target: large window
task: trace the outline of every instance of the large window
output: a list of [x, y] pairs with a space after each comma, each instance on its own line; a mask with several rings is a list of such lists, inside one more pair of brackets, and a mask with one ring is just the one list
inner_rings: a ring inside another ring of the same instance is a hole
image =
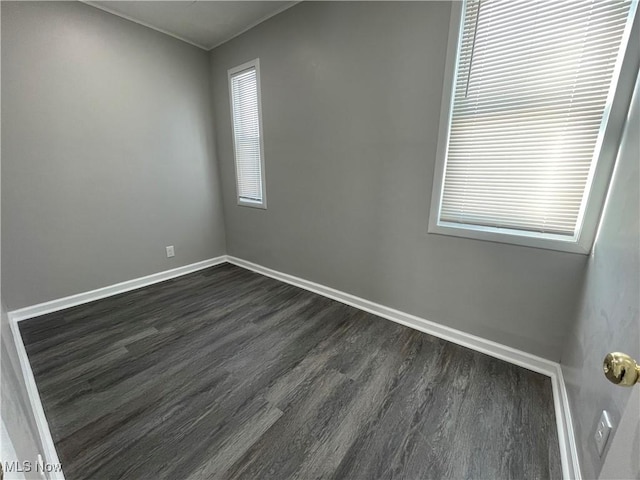
[[[632, 90], [633, 80], [629, 80], [623, 92], [616, 92], [637, 3], [619, 0], [568, 1], [468, 0], [462, 6], [454, 67], [448, 86], [452, 90], [446, 100], [439, 149], [440, 160], [436, 169], [430, 226], [431, 232], [585, 253], [589, 251], [615, 157], [616, 146]], [[616, 119], [611, 118], [617, 94], [619, 105]]]
[[265, 179], [264, 174], [264, 160], [261, 116], [259, 60], [257, 59], [228, 71], [229, 81], [235, 160], [238, 204], [266, 209]]

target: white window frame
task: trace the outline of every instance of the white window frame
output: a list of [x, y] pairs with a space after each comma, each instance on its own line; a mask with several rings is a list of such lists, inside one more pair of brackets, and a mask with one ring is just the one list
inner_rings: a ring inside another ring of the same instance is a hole
[[[237, 205], [262, 209], [267, 209], [266, 179], [263, 128], [262, 117], [261, 84], [260, 62], [258, 58], [235, 67], [228, 70], [228, 81], [232, 135], [236, 183], [236, 191]], [[260, 143], [261, 180], [262, 192], [262, 201], [256, 201], [240, 197], [239, 178], [236, 145], [236, 136], [233, 115], [233, 95], [231, 78], [235, 75], [255, 67], [256, 73], [257, 101], [258, 101], [258, 116]]]
[[461, 224], [440, 221], [441, 198], [443, 193], [450, 123], [453, 109], [453, 95], [459, 52], [463, 31], [463, 19], [467, 1], [462, 2], [451, 2], [452, 6], [441, 108], [440, 123], [428, 229], [429, 234], [438, 234], [582, 254], [588, 255], [591, 251], [607, 194], [618, 151], [619, 144], [629, 108], [640, 61], [640, 44], [629, 39], [638, 38], [640, 31], [640, 15], [637, 10], [637, 2], [632, 2], [633, 19], [625, 30], [621, 43], [624, 53], [618, 61], [613, 74], [614, 87], [609, 95], [595, 149], [597, 160], [590, 173], [593, 179], [587, 187], [587, 200], [578, 219], [577, 234], [572, 237], [515, 230], [503, 228]]

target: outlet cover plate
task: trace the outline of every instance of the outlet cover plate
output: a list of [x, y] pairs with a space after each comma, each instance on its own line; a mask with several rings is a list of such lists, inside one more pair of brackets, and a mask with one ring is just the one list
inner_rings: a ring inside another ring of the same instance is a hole
[[611, 431], [613, 427], [610, 417], [609, 413], [605, 410], [603, 410], [599, 419], [594, 436], [596, 446], [598, 453], [601, 457], [604, 451], [610, 436]]
[[167, 258], [174, 257], [175, 255], [174, 246], [167, 246], [166, 248], [166, 252]]

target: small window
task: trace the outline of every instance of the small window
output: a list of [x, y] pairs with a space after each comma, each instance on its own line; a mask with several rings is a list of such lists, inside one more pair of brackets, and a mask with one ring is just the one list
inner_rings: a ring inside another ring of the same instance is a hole
[[[633, 81], [626, 81], [628, 87], [616, 89], [622, 82], [623, 61], [637, 3], [618, 0], [569, 1], [523, 1], [466, 0], [458, 14], [455, 29], [456, 59], [449, 71], [447, 98], [443, 100], [443, 117], [433, 193], [429, 232], [584, 253], [590, 250], [617, 151], [617, 144], [631, 96]], [[613, 103], [621, 105], [614, 112]]]
[[238, 205], [266, 208], [265, 180], [264, 171], [264, 155], [262, 131], [260, 96], [260, 83], [259, 60], [257, 59], [228, 71], [232, 120], [236, 173]]

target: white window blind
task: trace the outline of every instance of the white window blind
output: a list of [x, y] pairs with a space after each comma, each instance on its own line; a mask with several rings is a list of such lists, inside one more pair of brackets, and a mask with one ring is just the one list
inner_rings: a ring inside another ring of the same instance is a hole
[[465, 5], [455, 78], [438, 224], [465, 224], [575, 238], [578, 234], [597, 154], [625, 29], [630, 16], [630, 2], [618, 0], [571, 1], [468, 0]]
[[246, 68], [238, 67], [242, 69], [234, 73], [230, 72], [230, 86], [236, 170], [238, 198], [239, 203], [260, 205], [264, 204], [264, 190], [259, 97], [258, 88], [258, 71], [255, 64]]

